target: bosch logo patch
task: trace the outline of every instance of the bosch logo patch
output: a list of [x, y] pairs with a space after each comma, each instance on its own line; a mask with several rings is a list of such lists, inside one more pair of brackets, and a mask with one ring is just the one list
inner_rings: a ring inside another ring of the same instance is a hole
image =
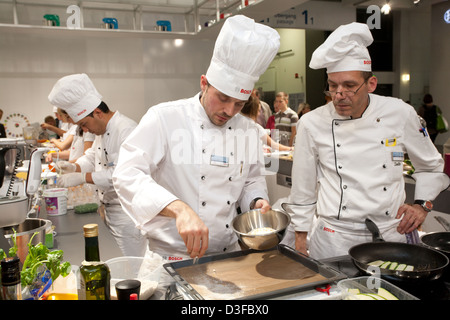
[[335, 231], [334, 230], [327, 227], [323, 227], [323, 230], [327, 232], [334, 233]]
[[241, 89], [240, 92], [240, 93], [245, 94], [251, 94], [252, 90]]

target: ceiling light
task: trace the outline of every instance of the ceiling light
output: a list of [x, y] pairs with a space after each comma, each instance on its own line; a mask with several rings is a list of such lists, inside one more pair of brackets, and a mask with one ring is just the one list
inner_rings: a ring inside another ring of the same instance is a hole
[[381, 12], [386, 15], [389, 14], [389, 13], [391, 9], [391, 5], [390, 7], [389, 3], [387, 3], [381, 8]]

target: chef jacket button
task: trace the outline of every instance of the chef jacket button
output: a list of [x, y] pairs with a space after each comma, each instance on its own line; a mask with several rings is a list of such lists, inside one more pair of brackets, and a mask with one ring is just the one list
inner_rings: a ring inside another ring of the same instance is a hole
[[232, 177], [229, 177], [229, 181], [232, 181]]
[[100, 146], [99, 148], [98, 146], [98, 150], [101, 150]]
[[344, 184], [343, 189], [347, 189], [347, 185], [345, 185]]
[[101, 165], [101, 162], [97, 163], [100, 165]]
[[202, 149], [202, 153], [206, 153], [206, 149]]
[[204, 129], [204, 125], [203, 124], [199, 127], [202, 129]]
[[384, 141], [382, 139], [381, 144], [384, 144]]
[[227, 129], [232, 130], [232, 127], [231, 126]]
[[233, 156], [235, 154], [232, 152], [230, 152], [230, 156]]
[[225, 248], [223, 248], [224, 253], [227, 249]]
[[382, 190], [387, 191], [387, 188], [385, 187], [382, 188], [384, 189]]
[[377, 118], [376, 121], [379, 122], [380, 122], [380, 118]]
[[227, 201], [227, 203], [229, 206], [231, 202], [229, 201]]
[[383, 168], [386, 168], [387, 167], [386, 164], [383, 164]]
[[335, 121], [335, 125], [338, 126], [339, 124], [339, 122]]
[[226, 224], [226, 228], [229, 228], [229, 226], [230, 225]]
[[340, 169], [342, 169], [342, 166], [340, 165], [337, 167]]
[[345, 205], [344, 207], [343, 205], [342, 210], [346, 210], [347, 209]]
[[385, 214], [386, 215], [388, 216], [389, 215], [389, 211], [386, 211]]
[[206, 206], [206, 202], [204, 200], [202, 203], [202, 206]]
[[205, 180], [205, 176], [201, 176], [201, 180]]
[[342, 145], [339, 143], [338, 142], [337, 147], [340, 147]]

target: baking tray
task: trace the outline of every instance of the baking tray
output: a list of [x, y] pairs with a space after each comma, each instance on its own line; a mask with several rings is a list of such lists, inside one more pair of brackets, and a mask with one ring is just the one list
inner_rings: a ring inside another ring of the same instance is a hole
[[262, 251], [254, 250], [247, 250], [208, 256], [198, 259], [197, 263], [193, 265], [193, 260], [186, 260], [163, 264], [164, 268], [176, 281], [178, 289], [185, 299], [198, 300], [216, 300], [269, 299], [318, 287], [347, 278], [345, 274], [323, 263], [298, 253], [290, 247], [281, 244], [274, 248]]

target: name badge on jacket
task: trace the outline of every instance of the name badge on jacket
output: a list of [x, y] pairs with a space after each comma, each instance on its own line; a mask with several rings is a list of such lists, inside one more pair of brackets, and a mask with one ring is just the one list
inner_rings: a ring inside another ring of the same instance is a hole
[[229, 161], [228, 157], [223, 156], [211, 155], [210, 164], [215, 166], [228, 167], [229, 165]]

